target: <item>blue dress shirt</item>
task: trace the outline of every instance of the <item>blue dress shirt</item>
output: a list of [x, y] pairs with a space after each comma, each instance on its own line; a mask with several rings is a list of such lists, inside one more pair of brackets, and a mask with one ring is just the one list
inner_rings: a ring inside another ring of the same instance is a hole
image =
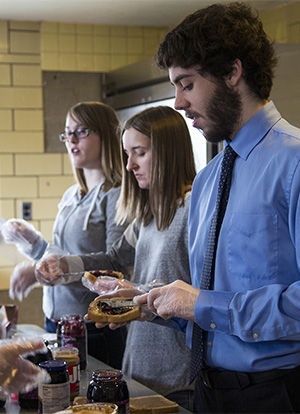
[[[300, 365], [300, 230], [300, 200], [300, 130], [292, 126], [280, 116], [273, 103], [269, 102], [242, 127], [230, 144], [238, 155], [234, 165], [230, 195], [219, 238], [216, 256], [214, 290], [201, 290], [195, 305], [195, 322], [208, 333], [206, 364], [211, 367], [249, 372], [292, 367]], [[198, 174], [193, 185], [189, 223], [189, 242], [192, 285], [199, 287], [210, 224], [216, 201], [218, 183], [223, 153], [220, 153]], [[191, 345], [192, 322], [187, 323], [187, 343]]]

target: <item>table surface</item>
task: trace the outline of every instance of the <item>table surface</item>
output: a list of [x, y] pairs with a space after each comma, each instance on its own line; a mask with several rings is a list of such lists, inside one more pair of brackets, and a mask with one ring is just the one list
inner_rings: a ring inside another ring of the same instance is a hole
[[[95, 369], [110, 369], [111, 367], [96, 359], [88, 355], [88, 360], [87, 369], [80, 372], [80, 395], [86, 396], [88, 384], [91, 377], [92, 373]], [[126, 379], [130, 397], [134, 397], [143, 396], [153, 395], [157, 394], [157, 393], [136, 381], [132, 379]], [[7, 401], [5, 408], [5, 412], [9, 414], [16, 414], [20, 413], [35, 414], [38, 412], [37, 411], [31, 410], [20, 409], [19, 405], [14, 402]], [[189, 413], [191, 412], [179, 406], [177, 413], [183, 414], [185, 413]]]

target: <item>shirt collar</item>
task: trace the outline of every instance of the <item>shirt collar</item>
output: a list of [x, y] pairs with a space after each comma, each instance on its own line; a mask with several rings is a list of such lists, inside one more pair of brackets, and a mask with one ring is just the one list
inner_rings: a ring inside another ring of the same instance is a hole
[[241, 158], [246, 159], [249, 155], [252, 150], [263, 138], [274, 125], [281, 119], [281, 115], [277, 110], [273, 102], [271, 101], [261, 109], [240, 129], [231, 142], [227, 142], [235, 151]]

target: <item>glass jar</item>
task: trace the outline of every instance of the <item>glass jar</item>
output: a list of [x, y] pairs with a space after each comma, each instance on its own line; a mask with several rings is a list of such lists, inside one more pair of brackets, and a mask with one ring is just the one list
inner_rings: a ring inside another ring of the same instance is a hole
[[94, 370], [91, 379], [88, 386], [87, 393], [87, 398], [88, 402], [92, 403], [97, 402], [106, 402], [115, 403], [118, 407], [118, 414], [125, 414], [129, 413], [129, 394], [126, 382], [123, 378], [122, 372], [117, 370]]
[[39, 364], [40, 368], [45, 369], [48, 373], [50, 375], [51, 381], [50, 383], [39, 384], [38, 389], [38, 397], [39, 401], [38, 408], [38, 413], [43, 414], [45, 413], [50, 414], [64, 409], [70, 405], [70, 390], [69, 375], [67, 369], [67, 364], [65, 361], [55, 360], [50, 361], [46, 361]]
[[[30, 391], [25, 393], [19, 393], [18, 397], [18, 401], [21, 408], [28, 409], [38, 409], [38, 386]], [[25, 358], [34, 364], [39, 366], [39, 363], [50, 360], [52, 360], [52, 354], [49, 348], [48, 347], [46, 341], [45, 344], [47, 347], [47, 352], [38, 352], [33, 355], [29, 355]]]
[[77, 348], [71, 347], [59, 347], [52, 350], [54, 360], [61, 360], [67, 363], [70, 382], [70, 396], [72, 400], [79, 395], [80, 383], [80, 379], [79, 352]]
[[86, 369], [87, 363], [87, 332], [85, 323], [83, 319], [80, 315], [63, 315], [60, 319], [57, 325], [57, 342], [59, 347], [65, 346], [76, 347], [79, 351], [80, 365], [80, 369], [82, 370]]

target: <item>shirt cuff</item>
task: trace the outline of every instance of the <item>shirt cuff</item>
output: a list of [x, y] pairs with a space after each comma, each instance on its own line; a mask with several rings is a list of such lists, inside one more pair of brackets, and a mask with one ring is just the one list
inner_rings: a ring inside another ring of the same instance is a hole
[[199, 294], [195, 304], [195, 321], [200, 327], [206, 331], [210, 332], [217, 331], [225, 333], [230, 334], [231, 329], [230, 324], [230, 316], [229, 305], [235, 293], [229, 292], [222, 292], [210, 290], [201, 290], [200, 294]]

